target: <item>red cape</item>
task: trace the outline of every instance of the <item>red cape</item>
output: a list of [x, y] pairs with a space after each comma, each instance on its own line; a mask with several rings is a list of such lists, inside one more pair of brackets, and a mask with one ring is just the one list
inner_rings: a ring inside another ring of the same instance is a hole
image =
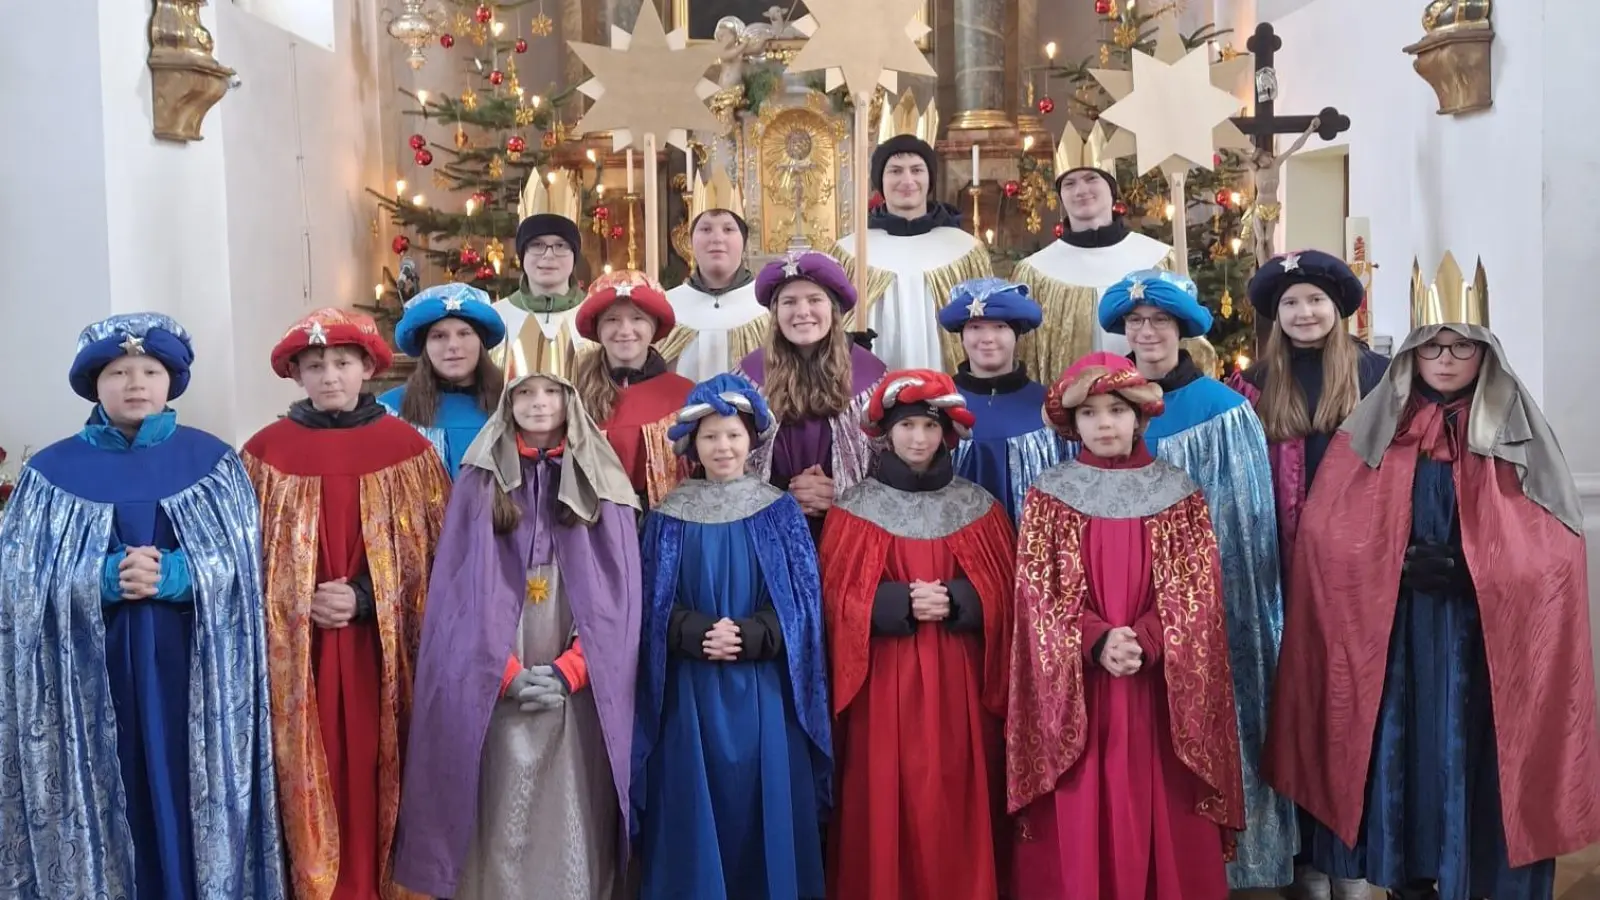
[[[819, 553], [832, 668], [833, 709], [836, 716], [847, 708], [865, 683], [868, 668], [872, 605], [893, 536], [880, 527], [837, 506], [827, 515]], [[1004, 717], [1006, 705], [1006, 678], [1011, 630], [1010, 604], [1014, 562], [1012, 552], [1015, 542], [1010, 521], [998, 503], [970, 524], [945, 537], [962, 573], [973, 585], [982, 603], [984, 650], [982, 697], [984, 705], [996, 717]]]
[[[1453, 466], [1464, 554], [1476, 586], [1490, 676], [1504, 826], [1510, 865], [1521, 866], [1581, 849], [1600, 838], [1600, 775], [1584, 540], [1523, 494], [1514, 468], [1505, 462], [1467, 452]], [[1362, 820], [1370, 761], [1399, 589], [1400, 573], [1412, 523], [1412, 488], [1418, 457], [1416, 441], [1392, 443], [1375, 470], [1352, 451], [1349, 434], [1341, 431], [1327, 451], [1302, 518], [1286, 599], [1286, 625], [1266, 751], [1265, 772], [1269, 782], [1354, 846]]]
[[597, 423], [616, 452], [636, 491], [648, 494], [651, 507], [655, 506], [684, 476], [683, 464], [674, 454], [666, 433], [676, 414], [685, 404], [694, 382], [668, 371], [640, 383], [622, 388], [611, 415], [606, 421]]

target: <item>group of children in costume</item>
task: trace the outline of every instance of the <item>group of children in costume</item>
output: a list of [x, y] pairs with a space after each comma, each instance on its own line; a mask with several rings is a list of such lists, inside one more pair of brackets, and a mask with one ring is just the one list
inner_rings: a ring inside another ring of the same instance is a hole
[[[85, 429], [31, 458], [0, 526], [0, 895], [27, 898], [711, 898], [1220, 900], [1230, 889], [1289, 886], [1302, 897], [1358, 897], [1371, 881], [1404, 898], [1550, 898], [1554, 857], [1600, 838], [1595, 708], [1581, 517], [1572, 481], [1551, 431], [1486, 328], [1451, 323], [1418, 328], [1387, 362], [1342, 329], [1363, 289], [1340, 260], [1314, 250], [1281, 256], [1256, 273], [1250, 300], [1275, 323], [1260, 364], [1227, 386], [1203, 373], [1178, 343], [1211, 327], [1192, 280], [1154, 268], [1131, 273], [1104, 292], [1097, 319], [1133, 352], [1086, 354], [1046, 384], [1030, 379], [1016, 343], [1047, 319], [1024, 285], [986, 277], [956, 284], [936, 320], [965, 356], [956, 372], [887, 366], [844, 331], [858, 298], [844, 268], [826, 253], [793, 253], [751, 277], [734, 258], [691, 287], [716, 302], [750, 288], [763, 316], [705, 317], [685, 336], [668, 293], [642, 272], [610, 272], [568, 303], [576, 229], [538, 221], [517, 236], [530, 282], [507, 313], [470, 285], [444, 284], [409, 300], [395, 343], [419, 362], [407, 384], [376, 398], [362, 389], [392, 358], [369, 317], [321, 309], [287, 330], [270, 362], [307, 395], [237, 452], [174, 418], [195, 357], [187, 332], [163, 314], [117, 315], [84, 329], [69, 380], [93, 409]], [[696, 241], [725, 248], [743, 222], [727, 212], [695, 222]], [[543, 347], [563, 328], [589, 343], [565, 371]], [[767, 328], [763, 344], [716, 371], [753, 320]], [[671, 369], [695, 359], [697, 383]]]

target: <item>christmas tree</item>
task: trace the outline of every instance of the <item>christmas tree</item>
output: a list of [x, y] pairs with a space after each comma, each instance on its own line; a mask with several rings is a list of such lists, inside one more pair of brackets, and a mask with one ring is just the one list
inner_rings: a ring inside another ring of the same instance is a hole
[[[533, 171], [547, 172], [553, 151], [568, 137], [563, 113], [574, 91], [541, 96], [520, 83], [517, 62], [530, 48], [530, 38], [550, 40], [545, 52], [559, 52], [552, 37], [553, 23], [540, 4], [533, 15], [528, 0], [471, 2], [442, 0], [439, 9], [425, 13], [410, 7], [392, 22], [389, 33], [410, 47], [412, 68], [455, 66], [467, 87], [455, 95], [442, 91], [402, 91], [416, 104], [404, 113], [418, 122], [406, 149], [415, 165], [416, 178], [398, 180], [392, 193], [368, 189], [402, 233], [393, 238], [392, 250], [401, 260], [398, 276], [385, 269], [385, 283], [374, 304], [356, 304], [392, 325], [404, 301], [427, 281], [455, 280], [472, 284], [499, 298], [515, 291], [522, 275], [514, 250], [519, 201]], [[432, 268], [421, 271], [409, 254], [420, 254]], [[435, 197], [428, 202], [422, 177], [429, 178]], [[592, 210], [592, 191], [583, 192], [584, 210]]]
[[[1216, 320], [1208, 336], [1226, 372], [1251, 355], [1254, 347], [1253, 312], [1246, 298], [1246, 284], [1256, 268], [1250, 237], [1249, 204], [1243, 186], [1249, 183], [1246, 155], [1228, 149], [1213, 157], [1213, 169], [1193, 168], [1185, 180], [1189, 274]], [[1095, 121], [1112, 100], [1090, 73], [1090, 68], [1130, 68], [1132, 51], [1154, 52], [1156, 17], [1170, 13], [1170, 5], [1138, 13], [1131, 3], [1121, 8], [1115, 0], [1094, 0], [1105, 33], [1097, 57], [1074, 64], [1053, 64], [1047, 67], [1048, 77], [1069, 86], [1069, 111], [1075, 119]], [[1115, 171], [1121, 190], [1121, 209], [1129, 228], [1171, 243], [1173, 211], [1168, 179], [1158, 171], [1140, 175], [1133, 160], [1123, 158]], [[1054, 176], [1049, 159], [1033, 160], [1024, 154], [1021, 180], [1005, 186], [1007, 197], [1015, 195], [1030, 218], [1037, 216], [1040, 201], [1053, 210], [1058, 202], [1052, 189]], [[1183, 37], [1185, 50], [1194, 50], [1227, 34], [1209, 25]], [[1047, 95], [1037, 100], [1040, 114], [1050, 114], [1056, 102]], [[1238, 55], [1225, 46], [1223, 56]]]

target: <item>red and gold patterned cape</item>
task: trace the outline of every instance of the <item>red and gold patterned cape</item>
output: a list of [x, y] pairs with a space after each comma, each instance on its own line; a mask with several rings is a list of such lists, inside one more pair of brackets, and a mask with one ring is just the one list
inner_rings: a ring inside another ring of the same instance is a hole
[[[1080, 758], [1086, 746], [1088, 721], [1084, 692], [1082, 616], [1090, 589], [1082, 551], [1090, 515], [1036, 486], [1027, 493], [1018, 544], [1010, 693], [1006, 724], [1008, 810], [1014, 814], [1051, 791]], [[1143, 518], [1152, 564], [1151, 580], [1163, 633], [1163, 665], [1175, 756], [1209, 789], [1195, 811], [1227, 829], [1243, 830], [1244, 820], [1241, 762], [1221, 588], [1220, 558], [1204, 497], [1196, 488], [1174, 504]]]
[[[428, 441], [398, 418], [386, 417], [362, 428], [315, 432], [286, 419], [269, 426], [247, 443], [241, 455], [259, 497], [262, 514], [267, 643], [275, 757], [281, 815], [296, 900], [328, 900], [337, 882], [340, 856], [339, 829], [324, 751], [313, 682], [311, 600], [315, 590], [322, 475], [360, 475], [362, 537], [374, 594], [383, 661], [379, 750], [379, 835], [385, 900], [417, 897], [393, 884], [388, 875], [398, 809], [402, 748], [406, 742], [414, 665], [419, 645], [429, 573], [451, 482]], [[331, 437], [348, 450], [332, 455], [307, 445], [306, 434]]]

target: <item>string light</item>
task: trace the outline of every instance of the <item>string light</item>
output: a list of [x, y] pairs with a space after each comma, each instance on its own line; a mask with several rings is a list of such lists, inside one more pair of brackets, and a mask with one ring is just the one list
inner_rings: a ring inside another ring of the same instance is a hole
[[500, 37], [503, 33], [506, 27], [504, 22], [498, 20], [493, 22], [491, 29], [495, 37]]
[[1230, 205], [1237, 207], [1240, 205], [1243, 199], [1242, 194], [1238, 191], [1232, 191], [1229, 196], [1230, 198]]
[[426, 90], [418, 90], [416, 93], [416, 97], [421, 105], [426, 106], [429, 99], [429, 92]]
[[995, 237], [995, 231], [991, 228], [985, 230], [985, 241], [989, 244], [993, 244]]
[[385, 294], [385, 288], [383, 284], [380, 283], [375, 285], [375, 300], [381, 300]]
[[1031, 135], [1025, 135], [1023, 141], [1023, 150], [1025, 153], [1031, 151], [1036, 139]]
[[1057, 42], [1051, 41], [1045, 45], [1045, 53], [1048, 60], [1053, 61], [1057, 52]]
[[596, 193], [597, 198], [603, 198], [604, 193], [605, 189], [605, 185], [597, 183], [595, 187]]
[[1239, 253], [1242, 245], [1242, 239], [1236, 236], [1230, 240], [1231, 251], [1236, 255]]
[[425, 200], [424, 195], [418, 193], [412, 199], [413, 206], [420, 208], [425, 205]]
[[395, 192], [396, 196], [403, 196], [407, 187], [407, 182], [403, 179], [397, 179], [395, 183]]
[[1169, 220], [1173, 218], [1176, 210], [1174, 205], [1169, 202], [1164, 206], [1164, 215]]
[[533, 95], [531, 98], [530, 105], [535, 109], [539, 108], [542, 102], [542, 98], [538, 95]]
[[1248, 369], [1252, 362], [1249, 356], [1248, 356], [1240, 352], [1235, 358], [1236, 367], [1241, 370]]
[[465, 209], [466, 215], [470, 217], [475, 213], [477, 205], [475, 199], [470, 198], [465, 201]]
[[606, 263], [603, 267], [603, 272], [606, 274], [610, 274], [613, 269], [612, 264]]
[[553, 170], [552, 172], [547, 173], [546, 178], [548, 184], [554, 185], [556, 181], [556, 174]]
[[595, 164], [597, 161], [597, 156], [593, 148], [586, 150], [586, 157], [591, 164]]
[[497, 276], [502, 272], [502, 259], [498, 256], [496, 256], [491, 259], [491, 264]]

